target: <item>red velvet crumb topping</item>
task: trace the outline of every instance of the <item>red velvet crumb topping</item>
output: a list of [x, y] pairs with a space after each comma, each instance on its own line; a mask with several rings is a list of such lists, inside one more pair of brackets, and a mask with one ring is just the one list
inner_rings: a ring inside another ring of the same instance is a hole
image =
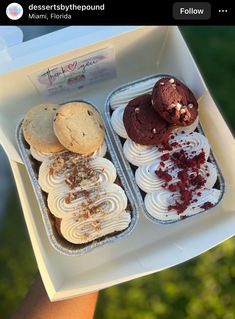
[[[197, 199], [193, 199], [193, 194], [196, 193], [199, 198], [202, 194], [199, 190], [205, 185], [206, 181], [200, 173], [200, 169], [202, 165], [206, 162], [205, 156], [205, 152], [202, 150], [199, 154], [189, 157], [187, 152], [182, 149], [179, 151], [173, 151], [173, 148], [177, 147], [177, 148], [181, 145], [176, 142], [171, 143], [165, 142], [162, 150], [170, 150], [170, 152], [161, 156], [160, 168], [155, 171], [155, 174], [164, 182], [163, 187], [172, 192], [176, 192], [179, 194], [179, 198], [175, 202], [173, 205], [169, 205], [168, 211], [172, 210], [176, 210], [177, 214], [181, 214], [188, 208], [191, 203], [199, 201]], [[168, 161], [166, 160], [171, 160], [174, 164], [174, 168], [170, 170], [165, 167], [164, 161]], [[173, 183], [173, 178], [170, 171], [175, 171], [175, 168], [179, 170], [177, 174], [178, 180], [177, 182]], [[207, 202], [200, 207], [204, 209], [207, 209], [213, 206], [213, 203]], [[191, 154], [195, 154], [194, 150]]]
[[200, 207], [206, 210], [213, 207], [214, 205], [210, 202], [208, 202], [210, 201], [206, 202], [201, 206]]

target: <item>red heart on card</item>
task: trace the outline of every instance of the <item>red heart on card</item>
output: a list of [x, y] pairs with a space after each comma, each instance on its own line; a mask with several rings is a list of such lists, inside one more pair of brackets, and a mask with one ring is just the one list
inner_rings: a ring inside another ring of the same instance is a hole
[[68, 63], [67, 67], [70, 72], [73, 72], [77, 67], [77, 61], [74, 62], [69, 64]]

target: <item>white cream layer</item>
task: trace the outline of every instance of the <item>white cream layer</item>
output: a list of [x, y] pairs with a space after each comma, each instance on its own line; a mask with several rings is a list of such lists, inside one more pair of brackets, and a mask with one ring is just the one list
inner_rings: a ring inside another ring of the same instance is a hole
[[[85, 189], [94, 186], [98, 184], [107, 183], [113, 183], [117, 176], [115, 167], [111, 161], [105, 158], [99, 157], [95, 157], [91, 159], [90, 164], [91, 168], [95, 170], [99, 175], [98, 179], [89, 180], [85, 180], [81, 182], [81, 188]], [[48, 193], [53, 190], [59, 187], [66, 185], [66, 182], [65, 182], [67, 174], [69, 174], [69, 170], [63, 172], [63, 175], [56, 174], [50, 175], [50, 169], [54, 161], [49, 159], [44, 160], [40, 167], [38, 180], [39, 184], [43, 191]], [[79, 170], [79, 163], [77, 163], [77, 167]]]
[[161, 189], [157, 191], [146, 195], [144, 200], [146, 209], [150, 215], [159, 220], [164, 221], [175, 221], [181, 219], [181, 217], [186, 217], [194, 215], [205, 210], [205, 209], [200, 207], [207, 202], [211, 202], [214, 206], [217, 203], [221, 195], [221, 191], [216, 189], [201, 189], [201, 195], [199, 196], [195, 193], [192, 199], [197, 199], [197, 202], [190, 204], [186, 210], [183, 213], [179, 214], [174, 210], [168, 210], [169, 205], [174, 205], [175, 201], [179, 199], [179, 195], [177, 193], [173, 193], [165, 189]]
[[[164, 181], [157, 176], [155, 172], [157, 170], [160, 168], [164, 171], [165, 169], [169, 170], [170, 174], [173, 178], [169, 184], [173, 184], [179, 181], [177, 174], [180, 169], [174, 169], [170, 171], [173, 168], [173, 164], [170, 160], [164, 161], [165, 167], [160, 166], [160, 159], [150, 164], [140, 166], [136, 171], [135, 176], [136, 182], [140, 189], [147, 193], [151, 193], [161, 189]], [[207, 161], [200, 169], [199, 173], [203, 178], [206, 182], [205, 184], [205, 188], [212, 188], [217, 180], [217, 170], [215, 166]], [[206, 175], [209, 174], [209, 176]]]
[[[52, 214], [59, 218], [65, 218], [75, 216], [78, 218], [82, 215], [84, 215], [84, 209], [86, 211], [103, 203], [105, 208], [94, 218], [98, 217], [100, 218], [115, 217], [121, 212], [126, 209], [127, 205], [127, 198], [123, 189], [119, 186], [115, 184], [105, 184], [100, 187], [98, 187], [91, 189], [86, 189], [89, 193], [89, 197], [85, 197], [83, 193], [74, 190], [69, 192], [67, 187], [62, 187], [53, 191], [48, 194], [48, 206]], [[75, 193], [81, 196], [74, 200], [69, 203], [65, 203], [69, 193]], [[102, 212], [105, 211], [105, 214]]]
[[[59, 152], [55, 153], [50, 153], [40, 152], [36, 150], [36, 149], [31, 146], [30, 148], [30, 152], [33, 158], [40, 162], [44, 162], [43, 161], [48, 159], [54, 155], [57, 155], [64, 152], [64, 151]], [[90, 155], [96, 157], [97, 156], [104, 157], [107, 151], [107, 146], [105, 142], [95, 151], [95, 152]], [[81, 157], [85, 156], [87, 155], [81, 155]]]
[[38, 151], [34, 148], [31, 145], [30, 150], [30, 152], [33, 158], [40, 162], [44, 162], [43, 161], [48, 159], [49, 158], [54, 154], [58, 154], [62, 152], [54, 153], [47, 153]]
[[61, 223], [61, 227], [60, 229], [62, 234], [64, 238], [71, 242], [75, 244], [81, 244], [89, 242], [109, 234], [126, 229], [129, 226], [131, 219], [130, 213], [129, 213], [124, 210], [120, 214], [115, 217], [108, 218], [102, 219], [87, 220], [82, 222], [79, 221], [77, 222], [75, 217], [64, 218]]
[[172, 151], [163, 150], [165, 151], [158, 151], [162, 148], [161, 144], [157, 146], [147, 146], [138, 144], [129, 139], [126, 140], [123, 147], [123, 151], [125, 156], [130, 163], [136, 166], [140, 166], [142, 165], [149, 164], [155, 160], [160, 158], [164, 154], [174, 152], [181, 149], [185, 150], [188, 153], [189, 157], [195, 155], [199, 154], [203, 150], [205, 153], [206, 160], [209, 157], [210, 147], [207, 140], [205, 136], [196, 132], [189, 134], [174, 134], [174, 138], [169, 141], [172, 142], [176, 142], [180, 144], [179, 146], [173, 148]]
[[123, 115], [125, 108], [125, 106], [121, 106], [123, 107], [118, 107], [113, 113], [111, 117], [111, 123], [114, 130], [120, 137], [124, 138], [128, 138], [128, 137], [123, 121]]
[[157, 78], [152, 78], [154, 79], [150, 79], [134, 84], [130, 87], [121, 91], [116, 94], [111, 98], [110, 105], [113, 110], [120, 106], [121, 105], [125, 105], [131, 100], [140, 95], [147, 93], [151, 93], [153, 87], [158, 80]]

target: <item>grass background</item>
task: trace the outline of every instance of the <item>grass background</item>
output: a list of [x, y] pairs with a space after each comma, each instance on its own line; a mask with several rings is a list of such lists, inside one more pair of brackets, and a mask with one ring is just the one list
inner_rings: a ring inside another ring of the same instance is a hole
[[[167, 319], [177, 319], [181, 318], [192, 319], [206, 318], [211, 319], [235, 319], [235, 242], [233, 238], [197, 258], [175, 267], [158, 273], [107, 289], [101, 292], [96, 312], [95, 319], [152, 319], [156, 318]], [[234, 87], [235, 61], [235, 27], [182, 27], [181, 30], [188, 44], [208, 86], [212, 94], [232, 129], [235, 130], [235, 91]], [[11, 199], [7, 208], [7, 215], [0, 227], [0, 319], [8, 319], [15, 310], [26, 293], [31, 284], [37, 269], [36, 264], [16, 193], [15, 188], [12, 188]]]

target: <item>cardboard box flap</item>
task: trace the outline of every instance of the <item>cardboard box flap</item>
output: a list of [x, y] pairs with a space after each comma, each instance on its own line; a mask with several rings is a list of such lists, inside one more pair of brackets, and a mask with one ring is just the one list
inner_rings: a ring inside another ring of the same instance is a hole
[[[235, 223], [234, 206], [234, 196], [235, 178], [234, 169], [231, 165], [235, 160], [234, 141], [230, 131], [206, 88], [196, 65], [181, 35], [176, 27], [143, 27], [109, 38], [105, 37], [98, 43], [87, 42], [86, 46], [58, 55], [43, 60], [37, 52], [40, 61], [2, 76], [0, 80], [0, 140], [10, 158], [20, 161], [19, 155], [16, 147], [14, 135], [16, 124], [31, 106], [44, 101], [63, 102], [69, 99], [82, 99], [89, 100], [99, 107], [102, 113], [105, 100], [110, 92], [121, 85], [152, 74], [161, 73], [169, 73], [185, 81], [200, 99], [200, 115], [203, 127], [209, 139], [223, 173], [226, 180], [226, 191], [222, 202], [215, 210], [170, 226], [155, 225], [140, 216], [139, 223], [132, 235], [124, 241], [105, 246], [81, 257], [73, 257], [63, 256], [53, 249], [46, 236], [37, 201], [34, 195], [31, 184], [24, 166], [13, 161], [11, 163], [26, 221], [39, 269], [49, 297], [53, 301], [63, 299], [101, 289], [135, 278], [167, 268], [185, 261], [198, 255], [234, 235]], [[78, 91], [73, 91], [48, 97], [40, 94], [30, 79], [30, 75], [41, 70], [102, 49], [112, 47], [115, 51], [116, 77]], [[62, 37], [64, 46], [68, 49], [71, 42]]]
[[[85, 37], [80, 38], [82, 44], [90, 44], [75, 50], [68, 51], [64, 54], [55, 56], [46, 60], [40, 61], [45, 52], [41, 51], [31, 54], [31, 58], [27, 55], [13, 61], [8, 66], [8, 70], [12, 70], [11, 72], [1, 75], [0, 82], [1, 87], [0, 96], [0, 140], [9, 158], [16, 161], [21, 162], [15, 141], [15, 128], [17, 124], [23, 117], [26, 112], [34, 105], [48, 101], [51, 102], [61, 103], [73, 99], [82, 99], [90, 101], [97, 105], [101, 112], [107, 95], [116, 87], [126, 82], [133, 80], [137, 77], [141, 77], [158, 72], [158, 67], [157, 62], [167, 33], [168, 27], [147, 27], [143, 28], [137, 28], [133, 31], [126, 32], [112, 38], [114, 28], [107, 29], [106, 33], [102, 30], [95, 35], [91, 34]], [[117, 76], [109, 81], [100, 82], [89, 87], [86, 87], [81, 90], [74, 90], [46, 97], [40, 93], [32, 80], [32, 75], [36, 73], [60, 64], [73, 59], [85, 56], [107, 48], [112, 48], [114, 51], [114, 62]], [[31, 63], [36, 57], [40, 62], [13, 71], [12, 68], [21, 65], [27, 62]], [[61, 38], [61, 42], [65, 48], [70, 48], [77, 41], [73, 40], [66, 42], [66, 38]], [[101, 37], [108, 39], [99, 42], [91, 44], [93, 36], [94, 41]], [[55, 46], [48, 49], [54, 52]], [[123, 33], [125, 28], [122, 29]]]

